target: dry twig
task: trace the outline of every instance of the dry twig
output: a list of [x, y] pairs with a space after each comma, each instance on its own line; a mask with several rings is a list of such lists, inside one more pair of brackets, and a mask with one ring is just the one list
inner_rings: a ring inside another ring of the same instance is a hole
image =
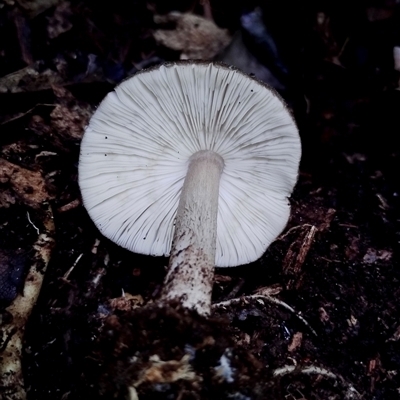
[[311, 366], [301, 367], [294, 365], [291, 366], [287, 365], [283, 367], [278, 368], [273, 371], [273, 376], [279, 377], [293, 373], [300, 373], [310, 375], [315, 374], [320, 375], [326, 378], [333, 379], [341, 383], [341, 384], [345, 390], [344, 396], [345, 394], [344, 400], [351, 400], [362, 399], [361, 394], [355, 389], [353, 385], [346, 381], [341, 375], [335, 374], [327, 369], [312, 365]]
[[247, 296], [242, 296], [242, 297], [229, 300], [213, 304], [211, 308], [215, 310], [217, 308], [226, 307], [234, 304], [238, 304], [242, 301], [246, 301], [252, 299], [268, 301], [267, 302], [279, 305], [294, 314], [313, 334], [313, 335], [317, 336], [316, 332], [305, 319], [290, 306], [286, 303], [281, 300], [275, 298], [271, 296], [265, 295], [249, 295]]

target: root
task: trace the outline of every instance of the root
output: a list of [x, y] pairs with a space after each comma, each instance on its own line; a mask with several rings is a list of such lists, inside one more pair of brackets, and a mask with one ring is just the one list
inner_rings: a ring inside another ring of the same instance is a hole
[[297, 317], [311, 332], [314, 336], [318, 336], [316, 332], [304, 318], [290, 306], [286, 303], [281, 300], [275, 298], [271, 296], [265, 295], [249, 295], [213, 304], [212, 309], [220, 308], [229, 306], [234, 304], [238, 304], [242, 301], [251, 300], [253, 299], [266, 301], [270, 303], [276, 304], [284, 308], [289, 311]]

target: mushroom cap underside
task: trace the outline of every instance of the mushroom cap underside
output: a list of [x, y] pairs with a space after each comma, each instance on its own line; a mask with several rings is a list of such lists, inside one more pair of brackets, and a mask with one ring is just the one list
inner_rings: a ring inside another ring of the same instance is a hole
[[83, 137], [79, 165], [79, 182], [85, 207], [100, 231], [107, 237], [123, 247], [138, 253], [157, 255], [169, 255], [174, 231], [174, 221], [190, 156], [201, 150], [213, 150], [223, 158], [224, 166], [220, 182], [217, 224], [216, 265], [221, 267], [245, 264], [257, 259], [286, 226], [290, 211], [289, 198], [297, 179], [301, 148], [297, 127], [283, 102], [275, 92], [262, 83], [233, 68], [220, 64], [201, 62], [179, 62], [164, 65], [142, 72], [123, 82], [107, 95], [94, 114]]

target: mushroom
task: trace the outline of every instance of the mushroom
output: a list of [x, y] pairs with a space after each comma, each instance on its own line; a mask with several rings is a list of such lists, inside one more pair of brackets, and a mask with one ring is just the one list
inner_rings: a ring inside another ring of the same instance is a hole
[[160, 300], [179, 299], [185, 307], [192, 308], [205, 315], [210, 312], [212, 284], [215, 266], [224, 267], [247, 264], [259, 258], [285, 227], [290, 213], [289, 197], [297, 180], [301, 148], [297, 127], [290, 113], [277, 93], [266, 85], [232, 67], [222, 64], [197, 61], [182, 61], [162, 65], [152, 69], [142, 71], [123, 82], [107, 95], [92, 117], [82, 140], [79, 164], [79, 180], [84, 206], [102, 234], [123, 247], [137, 253], [171, 256]]

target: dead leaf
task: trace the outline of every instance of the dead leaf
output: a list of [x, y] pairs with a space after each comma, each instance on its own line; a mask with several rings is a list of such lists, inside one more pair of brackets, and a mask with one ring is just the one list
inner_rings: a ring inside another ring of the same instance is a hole
[[144, 370], [142, 375], [138, 381], [133, 384], [133, 386], [137, 387], [145, 382], [170, 383], [180, 380], [194, 380], [196, 376], [189, 363], [189, 355], [183, 356], [181, 360], [175, 360], [161, 361], [158, 355], [149, 356], [149, 366]]
[[140, 295], [132, 295], [128, 293], [126, 293], [122, 296], [117, 298], [110, 299], [109, 303], [111, 307], [115, 310], [126, 311], [130, 311], [143, 305], [144, 301], [142, 296]]
[[63, 84], [64, 80], [58, 73], [49, 69], [39, 72], [40, 68], [40, 63], [36, 63], [32, 65], [19, 70], [0, 78], [0, 93], [12, 93], [31, 92], [50, 89], [53, 84]]
[[171, 30], [160, 29], [154, 32], [154, 38], [161, 44], [169, 48], [178, 51], [182, 51], [180, 59], [211, 59], [230, 43], [231, 38], [227, 30], [219, 28], [211, 21], [205, 18], [189, 13], [172, 12], [166, 15], [157, 15], [153, 18], [156, 24], [176, 23], [175, 29]]
[[33, 115], [30, 122], [29, 127], [39, 135], [46, 135], [48, 139], [60, 152], [67, 153], [79, 147], [83, 134], [92, 113], [92, 109], [89, 105], [77, 101], [71, 93], [65, 88], [54, 84], [52, 87], [54, 93], [57, 98], [56, 104], [54, 104], [54, 108], [50, 114], [50, 123], [38, 115]]
[[279, 294], [283, 289], [281, 285], [279, 284], [274, 284], [272, 285], [258, 288], [255, 292], [254, 290], [254, 294], [268, 296], [275, 296]]
[[39, 171], [32, 171], [24, 168], [0, 158], [0, 185], [3, 184], [7, 187], [12, 189], [12, 194], [9, 190], [5, 192], [5, 197], [0, 193], [0, 203], [5, 204], [12, 202], [12, 195], [13, 195], [20, 201], [33, 208], [38, 208], [45, 202], [49, 201], [52, 197], [48, 192], [45, 181], [42, 175]]

